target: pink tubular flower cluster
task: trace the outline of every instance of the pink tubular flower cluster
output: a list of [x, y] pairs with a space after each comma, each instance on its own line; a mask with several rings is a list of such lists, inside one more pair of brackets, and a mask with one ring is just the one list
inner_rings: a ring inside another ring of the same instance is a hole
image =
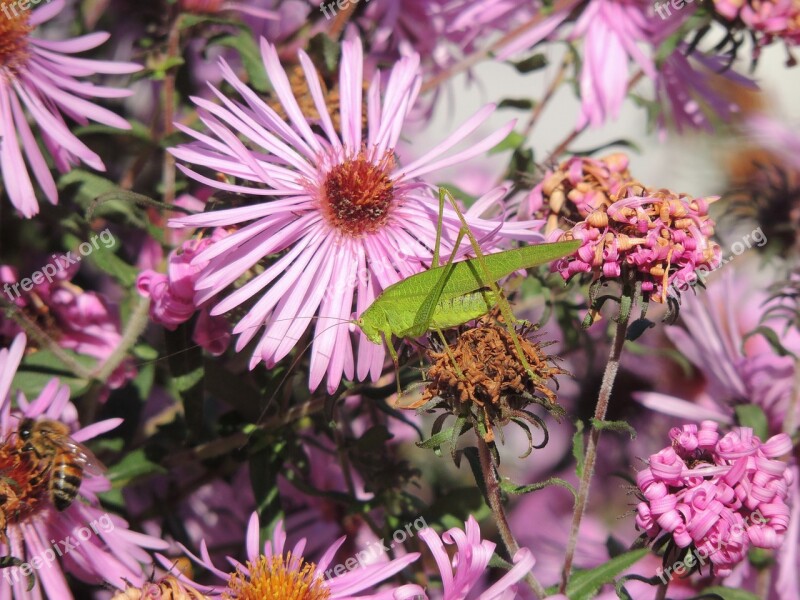
[[768, 44], [775, 38], [780, 38], [792, 45], [800, 44], [800, 0], [715, 0], [714, 4], [717, 12], [727, 19], [734, 21], [738, 18], [747, 26], [764, 35], [763, 39], [759, 41], [759, 47]]
[[217, 228], [208, 238], [191, 238], [169, 254], [167, 272], [163, 274], [149, 269], [140, 273], [137, 279], [137, 288], [140, 294], [151, 299], [150, 316], [153, 321], [172, 331], [193, 317], [196, 311], [200, 311], [193, 339], [204, 348], [215, 355], [221, 354], [227, 347], [230, 335], [230, 329], [224, 317], [216, 317], [209, 314], [208, 308], [194, 302], [194, 287], [199, 275], [206, 263], [193, 263], [196, 256], [213, 243], [225, 237], [227, 233], [223, 228]]
[[776, 549], [781, 546], [791, 513], [786, 502], [792, 478], [785, 462], [776, 459], [791, 450], [792, 443], [788, 434], [779, 434], [762, 443], [749, 427], [739, 427], [721, 437], [714, 421], [703, 421], [699, 428], [692, 424], [670, 430], [672, 445], [651, 456], [648, 467], [638, 473], [637, 484], [644, 498], [637, 508], [636, 525], [651, 538], [668, 531], [677, 546], [683, 549], [693, 545], [701, 556], [709, 558], [716, 575], [725, 577], [744, 559], [751, 545], [759, 548]]
[[[561, 210], [565, 215], [575, 211], [584, 219], [565, 234], [560, 232], [553, 237], [578, 239], [584, 242], [575, 254], [554, 263], [553, 267], [566, 281], [578, 273], [592, 273], [597, 277], [620, 278], [625, 270], [633, 270], [645, 293], [658, 302], [666, 302], [668, 288], [676, 281], [688, 281], [699, 268], [711, 272], [719, 264], [721, 249], [709, 239], [714, 232], [714, 224], [707, 215], [708, 204], [717, 198], [695, 198], [665, 190], [650, 190], [632, 179], [626, 182], [617, 180], [619, 172], [612, 169], [608, 171], [611, 178], [599, 195], [590, 185], [585, 191], [578, 187], [562, 195], [560, 202], [571, 200], [577, 211]], [[576, 173], [570, 177], [580, 179], [591, 163], [581, 162], [568, 167]], [[551, 209], [558, 203], [557, 193], [550, 194]]]

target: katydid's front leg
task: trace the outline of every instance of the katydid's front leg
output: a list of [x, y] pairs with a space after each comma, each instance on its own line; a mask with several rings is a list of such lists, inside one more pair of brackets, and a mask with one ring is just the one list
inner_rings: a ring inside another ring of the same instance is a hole
[[481, 268], [485, 282], [496, 296], [498, 306], [504, 319], [506, 327], [511, 337], [519, 359], [529, 377], [536, 382], [540, 379], [531, 368], [523, 351], [514, 327], [517, 320], [496, 282], [492, 278], [485, 262], [483, 253], [477, 240], [472, 233], [452, 194], [444, 188], [440, 188], [440, 203], [446, 194], [461, 223], [460, 233], [464, 233], [468, 236]]

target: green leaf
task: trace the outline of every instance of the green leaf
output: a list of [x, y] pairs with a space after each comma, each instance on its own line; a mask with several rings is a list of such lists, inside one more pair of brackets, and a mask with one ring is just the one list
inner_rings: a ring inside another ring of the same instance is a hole
[[527, 73], [542, 69], [548, 65], [547, 57], [542, 53], [538, 53], [520, 61], [511, 62], [512, 66], [520, 73]]
[[636, 431], [629, 423], [622, 421], [603, 421], [592, 418], [591, 422], [594, 429], [601, 430], [608, 430], [618, 432], [626, 432], [630, 434], [631, 439], [635, 439], [637, 435]]
[[180, 21], [178, 25], [180, 31], [182, 31], [198, 25], [205, 24], [225, 25], [239, 28], [243, 27], [242, 23], [237, 21], [213, 16], [209, 14], [204, 14], [184, 13], [180, 15]]
[[323, 65], [329, 73], [334, 73], [337, 69], [340, 53], [340, 48], [338, 43], [331, 39], [327, 33], [319, 33], [309, 41], [309, 55], [314, 59], [314, 63]]
[[794, 353], [789, 350], [781, 343], [781, 339], [777, 332], [770, 328], [765, 326], [760, 326], [745, 335], [742, 340], [742, 345], [751, 337], [757, 335], [763, 336], [773, 349], [779, 356], [791, 356], [797, 358]]
[[583, 433], [584, 427], [582, 420], [575, 423], [576, 427], [576, 431], [573, 436], [572, 453], [577, 465], [575, 469], [576, 474], [579, 479], [582, 477], [584, 465], [584, 457], [585, 453], [584, 444], [584, 437]]
[[608, 149], [612, 147], [620, 146], [631, 150], [640, 154], [641, 150], [634, 142], [624, 139], [618, 139], [603, 144], [599, 146], [590, 149], [572, 152], [576, 156], [589, 156]]
[[234, 34], [226, 34], [212, 38], [209, 42], [209, 46], [213, 45], [227, 47], [234, 49], [238, 52], [242, 60], [242, 63], [248, 75], [250, 85], [258, 91], [263, 93], [269, 90], [270, 88], [264, 65], [262, 60], [260, 51], [252, 35], [249, 31], [242, 30]]
[[490, 155], [500, 153], [509, 150], [514, 150], [522, 146], [526, 138], [519, 133], [512, 130], [506, 137], [488, 152]]
[[577, 492], [573, 486], [565, 480], [556, 477], [552, 477], [544, 481], [526, 485], [518, 485], [507, 479], [501, 480], [499, 484], [502, 490], [508, 494], [517, 495], [525, 494], [543, 489], [550, 486], [560, 486], [566, 488], [572, 493], [573, 497], [577, 497]]
[[759, 600], [759, 596], [751, 592], [736, 588], [730, 588], [722, 586], [714, 586], [703, 589], [703, 595], [709, 594], [713, 594], [724, 600]]
[[130, 119], [131, 129], [127, 130], [95, 123], [76, 128], [73, 132], [79, 136], [100, 134], [105, 135], [123, 136], [138, 139], [149, 143], [153, 142], [150, 128], [138, 121]]
[[768, 439], [768, 424], [767, 417], [762, 408], [753, 404], [742, 404], [735, 407], [735, 411], [738, 423], [742, 426], [752, 428], [755, 434], [762, 440]]
[[[73, 374], [56, 355], [47, 350], [41, 350], [27, 355], [23, 359], [15, 377], [13, 387], [22, 391], [28, 399], [37, 397], [47, 383], [55, 377], [70, 388], [70, 396], [78, 396], [87, 388], [89, 382]], [[96, 359], [64, 349], [63, 352], [78, 363], [90, 370], [96, 366]]]
[[[120, 249], [123, 245], [107, 229], [100, 233], [104, 235], [108, 233], [111, 241], [99, 243], [97, 248], [93, 248], [92, 252], [85, 254], [74, 252], [78, 260], [87, 262], [114, 278], [123, 288], [132, 288], [138, 276], [139, 270], [123, 260], [115, 253], [115, 249]], [[65, 242], [68, 247], [76, 248], [87, 240], [80, 240], [76, 235], [66, 235]]]
[[433, 435], [429, 438], [420, 442], [416, 442], [416, 444], [419, 448], [432, 449], [441, 448], [441, 446], [452, 438], [455, 426], [451, 426]]
[[[572, 575], [566, 590], [566, 594], [570, 600], [589, 600], [597, 594], [602, 586], [613, 582], [616, 577], [637, 562], [650, 553], [649, 548], [643, 548], [620, 555], [593, 569], [581, 571], [575, 571]], [[557, 593], [557, 585], [547, 591], [553, 594]]]
[[645, 318], [640, 318], [633, 321], [629, 326], [626, 336], [626, 340], [630, 341], [634, 341], [640, 337], [644, 332], [651, 328], [655, 327], [655, 323]]
[[497, 107], [499, 109], [507, 108], [523, 110], [530, 110], [535, 106], [533, 100], [525, 98], [517, 99], [510, 98], [506, 98], [501, 100]]
[[195, 442], [202, 438], [205, 424], [204, 415], [204, 377], [205, 373], [202, 349], [191, 340], [191, 333], [194, 329], [194, 319], [178, 326], [175, 331], [165, 331], [166, 348], [168, 353], [168, 363], [172, 378], [173, 387], [180, 397], [184, 408], [184, 414], [189, 431], [190, 440]]
[[123, 488], [136, 479], [147, 476], [158, 474], [166, 474], [167, 470], [164, 467], [148, 458], [144, 448], [139, 448], [126, 454], [119, 463], [108, 469], [107, 477], [115, 488]]

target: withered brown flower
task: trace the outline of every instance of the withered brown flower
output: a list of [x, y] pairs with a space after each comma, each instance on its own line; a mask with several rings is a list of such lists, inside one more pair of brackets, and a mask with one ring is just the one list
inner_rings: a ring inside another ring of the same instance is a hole
[[[478, 321], [475, 326], [461, 329], [454, 340], [426, 352], [431, 365], [426, 374], [427, 383], [421, 399], [408, 408], [445, 409], [456, 416], [464, 417], [488, 444], [495, 441], [495, 428], [513, 421], [525, 429], [530, 443], [526, 456], [536, 447], [542, 447], [547, 442], [547, 431], [541, 418], [526, 408], [533, 403], [540, 404], [557, 417], [565, 413], [557, 403], [555, 391], [549, 386], [555, 381], [555, 376], [566, 373], [542, 349], [543, 344], [532, 340], [533, 327], [527, 324], [517, 330], [522, 351], [536, 378], [531, 378], [518, 354], [509, 330], [504, 323], [499, 321], [496, 314], [490, 314]], [[545, 441], [540, 445], [534, 447], [528, 424], [541, 428], [545, 431]]]

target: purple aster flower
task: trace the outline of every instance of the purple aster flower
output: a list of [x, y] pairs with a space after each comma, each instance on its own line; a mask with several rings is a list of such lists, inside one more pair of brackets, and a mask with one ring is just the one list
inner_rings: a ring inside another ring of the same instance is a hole
[[721, 437], [716, 422], [704, 421], [700, 426], [688, 425], [670, 430], [671, 445], [650, 457], [648, 467], [638, 473], [636, 481], [644, 500], [638, 504], [636, 523], [651, 539], [666, 531], [678, 548], [694, 547], [698, 556], [709, 560], [716, 575], [724, 577], [730, 574], [733, 567], [744, 560], [750, 547], [777, 549], [782, 545], [790, 518], [790, 509], [786, 502], [792, 481], [791, 472], [779, 457], [791, 451], [793, 443], [788, 435], [781, 433], [762, 443], [750, 428], [738, 427]]
[[[773, 304], [766, 304], [768, 283], [759, 285], [758, 273], [750, 269], [742, 270], [731, 264], [718, 278], [710, 280], [705, 291], [697, 295], [687, 293], [682, 303], [680, 327], [671, 327], [665, 332], [675, 346], [699, 369], [707, 383], [701, 394], [691, 402], [656, 392], [637, 393], [636, 398], [649, 408], [678, 417], [715, 420], [724, 423], [733, 423], [734, 407], [740, 404], [755, 404], [765, 412], [772, 433], [784, 431], [787, 425], [800, 423], [800, 406], [794, 405], [794, 412], [790, 412], [795, 394], [795, 360], [789, 356], [782, 356], [761, 336], [744, 337], [761, 324], [761, 317]], [[800, 336], [789, 331], [781, 338], [784, 346], [794, 352], [800, 351]], [[782, 327], [776, 320], [768, 320], [762, 324], [768, 327]]]
[[109, 33], [97, 32], [73, 39], [57, 41], [36, 38], [31, 35], [35, 28], [57, 15], [65, 6], [65, 0], [54, 0], [32, 11], [22, 9], [19, 3], [3, 4], [0, 22], [0, 128], [3, 139], [0, 157], [3, 184], [14, 206], [27, 218], [37, 214], [39, 209], [30, 172], [50, 203], [56, 204], [58, 199], [56, 185], [45, 158], [28, 123], [29, 115], [36, 122], [45, 145], [57, 168], [63, 173], [80, 162], [103, 172], [105, 167], [101, 159], [72, 133], [64, 120], [65, 116], [84, 126], [90, 121], [122, 129], [131, 128], [127, 121], [111, 111], [91, 102], [88, 98], [122, 98], [131, 94], [129, 90], [98, 86], [82, 79], [95, 74], [127, 74], [140, 70], [138, 64], [84, 59], [72, 55], [96, 48], [109, 38]]
[[[195, 284], [197, 305], [217, 294], [225, 298], [210, 311], [215, 316], [247, 304], [247, 313], [234, 327], [239, 352], [264, 328], [250, 362], [252, 368], [263, 360], [269, 367], [288, 354], [318, 314], [311, 356], [310, 387], [315, 390], [327, 372], [328, 391], [334, 392], [343, 376], [378, 379], [384, 365], [385, 347], [370, 342], [359, 332], [354, 346], [348, 321], [368, 307], [382, 289], [423, 269], [429, 264], [436, 237], [438, 202], [436, 191], [419, 177], [441, 168], [459, 164], [492, 148], [511, 131], [512, 122], [464, 151], [449, 152], [482, 124], [495, 109], [490, 105], [481, 110], [446, 140], [407, 166], [396, 165], [394, 151], [420, 87], [419, 60], [417, 54], [400, 59], [386, 79], [378, 72], [371, 79], [364, 104], [362, 43], [357, 39], [343, 42], [339, 89], [341, 130], [335, 128], [310, 58], [302, 51], [298, 54], [314, 102], [314, 117], [302, 113], [274, 47], [262, 39], [262, 56], [271, 82], [291, 125], [284, 122], [270, 106], [238, 79], [224, 61], [220, 64], [227, 81], [244, 99], [243, 105], [212, 88], [224, 106], [196, 98], [198, 113], [209, 134], [182, 128], [197, 142], [171, 150], [178, 159], [219, 171], [244, 183], [221, 182], [180, 166], [190, 177], [216, 188], [247, 195], [251, 201], [246, 206], [172, 219], [171, 225], [181, 227], [239, 227], [237, 231], [207, 247], [192, 260], [194, 264], [206, 263]], [[478, 216], [490, 209], [497, 209], [503, 192], [495, 190], [475, 203], [465, 214], [471, 229], [489, 249], [497, 248], [503, 239], [541, 240], [538, 221], [486, 220]], [[442, 256], [451, 252], [460, 224], [456, 213], [449, 206], [444, 213]], [[256, 266], [258, 273], [232, 291], [226, 289]], [[263, 265], [264, 258], [284, 252], [276, 262]], [[470, 244], [464, 243], [458, 252], [468, 252]]]
[[758, 89], [754, 81], [728, 68], [728, 58], [722, 55], [706, 54], [696, 49], [689, 51], [689, 45], [681, 42], [675, 50], [660, 63], [657, 77], [655, 78], [656, 98], [663, 107], [658, 116], [657, 122], [661, 137], [664, 138], [668, 122], [672, 123], [679, 133], [686, 130], [699, 129], [711, 132], [714, 128], [710, 115], [727, 122], [740, 112], [740, 107], [717, 88], [709, 78], [722, 77], [732, 83], [751, 89]]
[[[117, 427], [122, 419], [103, 420], [83, 428], [78, 425], [76, 408], [69, 401], [69, 388], [52, 379], [33, 402], [29, 402], [21, 392], [14, 397], [16, 408], [12, 408], [12, 381], [25, 349], [26, 337], [19, 334], [9, 349], [0, 349], [0, 460], [5, 500], [2, 513], [3, 529], [0, 533], [0, 555], [14, 557], [27, 563], [3, 569], [3, 578], [11, 585], [0, 584], [0, 598], [39, 600], [43, 597], [69, 600], [73, 598], [65, 578], [65, 572], [90, 583], [107, 582], [115, 586], [124, 586], [126, 581], [144, 582], [143, 564], [149, 564], [151, 560], [145, 548], [164, 549], [167, 545], [160, 540], [130, 531], [125, 520], [100, 509], [97, 493], [109, 490], [111, 485], [106, 476], [90, 474], [91, 468], [87, 465], [78, 492], [79, 497], [63, 510], [57, 510], [48, 491], [48, 478], [43, 476], [39, 461], [32, 459], [17, 431], [22, 419], [48, 419], [68, 427], [73, 442], [81, 443]], [[33, 573], [38, 583], [31, 591], [27, 590], [27, 575]]]
[[[492, 542], [481, 539], [479, 526], [474, 517], [470, 516], [463, 530], [455, 527], [447, 531], [441, 537], [428, 527], [417, 534], [429, 546], [440, 574], [443, 588], [441, 594], [428, 595], [424, 598], [447, 600], [464, 600], [468, 598], [486, 600], [512, 599], [516, 597], [516, 584], [530, 572], [536, 562], [528, 548], [520, 548], [513, 558], [514, 566], [499, 580], [487, 588], [484, 583], [487, 567], [497, 545]], [[455, 545], [455, 553], [451, 558], [443, 544]]]
[[[259, 518], [254, 512], [248, 526], [246, 538], [246, 560], [244, 564], [231, 557], [227, 558], [235, 570], [231, 572], [218, 568], [210, 559], [204, 541], [201, 545], [201, 558], [184, 549], [190, 557], [224, 582], [222, 585], [204, 586], [191, 582], [181, 574], [175, 574], [182, 581], [197, 588], [211, 597], [235, 598], [239, 600], [261, 600], [265, 598], [303, 598], [307, 600], [358, 600], [362, 598], [373, 600], [411, 599], [422, 592], [416, 585], [394, 586], [377, 594], [361, 595], [395, 575], [420, 557], [417, 552], [396, 559], [348, 569], [341, 565], [332, 565], [337, 552], [347, 538], [342, 537], [329, 547], [316, 563], [309, 562], [304, 555], [307, 540], [303, 539], [290, 548], [287, 544], [282, 522], [278, 523], [271, 540], [266, 540], [262, 551], [259, 547]], [[158, 554], [159, 559], [165, 567], [173, 569], [172, 561]]]

